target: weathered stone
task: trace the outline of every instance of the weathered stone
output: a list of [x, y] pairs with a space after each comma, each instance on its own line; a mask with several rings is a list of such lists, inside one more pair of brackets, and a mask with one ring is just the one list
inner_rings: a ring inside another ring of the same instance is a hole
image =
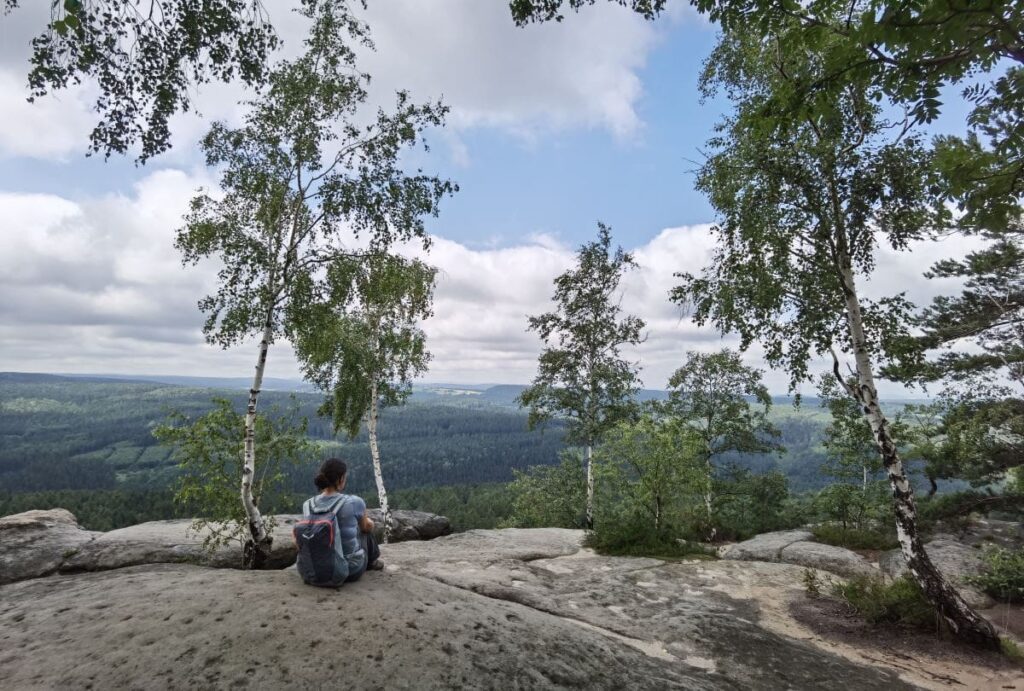
[[[453, 531], [449, 520], [445, 517], [430, 513], [410, 510], [397, 509], [392, 511], [393, 527], [390, 542], [399, 542], [413, 540], [427, 540], [449, 534]], [[369, 509], [367, 513], [375, 525], [374, 532], [378, 540], [382, 537], [384, 528], [383, 517], [380, 509]]]
[[[153, 563], [184, 563], [221, 568], [243, 568], [243, 555], [240, 543], [232, 542], [213, 551], [204, 549], [203, 544], [206, 534], [191, 530], [192, 520], [153, 521], [108, 532], [85, 531], [79, 527], [74, 516], [63, 508], [50, 511], [33, 511], [0, 518], [0, 584], [47, 575], [54, 572], [99, 571]], [[399, 510], [394, 512], [395, 528], [391, 542], [429, 539], [452, 532], [447, 518], [423, 512]], [[293, 525], [302, 516], [296, 515], [275, 516], [272, 546], [266, 569], [284, 568], [294, 562], [296, 553], [292, 532]], [[383, 532], [383, 522], [377, 510], [372, 509], [368, 512], [375, 521], [377, 532]]]
[[65, 560], [72, 557], [86, 544], [100, 533], [83, 530], [78, 524], [73, 514], [64, 509], [35, 510], [0, 518], [0, 584], [47, 575], [56, 571]]
[[[925, 545], [925, 550], [940, 573], [954, 585], [970, 606], [977, 609], [985, 609], [993, 606], [995, 602], [991, 597], [966, 582], [965, 577], [979, 574], [983, 565], [981, 548], [964, 543], [952, 535], [938, 535]], [[908, 573], [906, 560], [898, 549], [887, 552], [880, 557], [879, 564], [882, 572], [892, 580]]]
[[875, 576], [880, 575], [878, 569], [860, 555], [848, 549], [830, 545], [805, 541], [791, 543], [780, 552], [779, 562], [824, 570], [844, 577], [863, 576]]
[[[220, 568], [240, 568], [244, 567], [242, 549], [238, 542], [232, 542], [213, 551], [204, 549], [205, 532], [198, 533], [191, 529], [192, 520], [177, 520], [155, 521], [97, 534], [90, 542], [83, 544], [76, 554], [65, 560], [60, 567], [61, 572], [106, 570], [151, 563], [189, 563]], [[272, 546], [267, 568], [283, 568], [295, 560], [295, 548], [291, 532], [294, 517], [280, 516], [273, 532]]]
[[813, 539], [812, 533], [805, 530], [791, 530], [766, 533], [754, 537], [748, 540], [728, 546], [721, 550], [720, 555], [723, 559], [739, 560], [779, 562], [782, 550], [794, 543]]
[[138, 566], [105, 573], [82, 574], [23, 582], [0, 588], [0, 625], [4, 632], [4, 678], [10, 687], [125, 688], [156, 686], [171, 688], [305, 688], [338, 685], [391, 688], [555, 688], [636, 689], [845, 688], [853, 678], [858, 689], [906, 689], [896, 672], [857, 664], [812, 644], [779, 634], [762, 623], [766, 606], [799, 595], [799, 567], [743, 561], [665, 563], [658, 560], [604, 557], [580, 548], [580, 531], [552, 530], [473, 531], [426, 542], [407, 542], [387, 547], [388, 566], [336, 591], [307, 587], [290, 571], [213, 570], [184, 564]]

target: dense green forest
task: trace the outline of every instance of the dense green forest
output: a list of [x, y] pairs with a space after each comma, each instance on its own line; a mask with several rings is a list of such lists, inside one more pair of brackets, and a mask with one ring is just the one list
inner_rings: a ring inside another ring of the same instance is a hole
[[[91, 529], [110, 529], [146, 520], [190, 516], [190, 507], [173, 504], [171, 488], [178, 473], [171, 449], [158, 443], [151, 432], [174, 410], [193, 417], [209, 410], [215, 397], [229, 398], [240, 411], [246, 394], [229, 380], [205, 379], [197, 383], [225, 388], [194, 387], [188, 378], [174, 378], [175, 383], [31, 374], [1, 373], [0, 388], [0, 514], [60, 505], [71, 510]], [[509, 515], [511, 505], [499, 485], [513, 480], [513, 471], [556, 464], [564, 446], [562, 425], [555, 420], [544, 430], [527, 431], [526, 414], [514, 403], [521, 386], [468, 387], [452, 385], [418, 386], [408, 405], [383, 411], [381, 429], [385, 479], [396, 491], [395, 506], [445, 513], [458, 528], [493, 527]], [[807, 399], [799, 409], [780, 397], [770, 415], [779, 432], [780, 453], [725, 454], [717, 462], [721, 467], [737, 466], [759, 474], [780, 471], [793, 491], [817, 490], [830, 482], [824, 464], [823, 432], [830, 418], [815, 399]], [[374, 490], [365, 430], [352, 442], [335, 439], [328, 419], [316, 415], [322, 396], [306, 392], [267, 391], [260, 409], [284, 411], [294, 405], [308, 420], [308, 433], [318, 444], [322, 455], [341, 454], [352, 466], [350, 487], [372, 499]], [[319, 458], [310, 458], [306, 465], [286, 469], [289, 489], [298, 497], [311, 490], [310, 481]], [[656, 400], [662, 392], [644, 391], [640, 398]], [[289, 512], [288, 505], [273, 509]]]
[[[145, 382], [79, 379], [41, 375], [0, 374], [0, 490], [19, 493], [52, 490], [163, 490], [171, 485], [177, 472], [170, 448], [158, 444], [151, 431], [176, 410], [192, 418], [212, 408], [213, 397], [229, 398], [241, 410], [245, 393], [237, 390], [201, 389]], [[544, 433], [527, 431], [524, 413], [484, 401], [466, 405], [460, 396], [448, 396], [452, 404], [415, 401], [401, 407], [383, 411], [381, 427], [387, 481], [397, 489], [427, 486], [511, 481], [511, 470], [554, 463], [563, 445], [560, 424], [553, 424]], [[308, 418], [308, 434], [319, 443], [323, 455], [339, 454], [351, 463], [351, 488], [362, 493], [373, 488], [365, 431], [350, 442], [335, 439], [329, 420], [316, 415], [322, 396], [305, 393], [292, 394], [267, 391], [260, 407], [264, 412], [285, 411], [296, 405], [301, 416]], [[292, 490], [307, 491], [318, 458], [310, 458], [308, 466], [289, 469]]]

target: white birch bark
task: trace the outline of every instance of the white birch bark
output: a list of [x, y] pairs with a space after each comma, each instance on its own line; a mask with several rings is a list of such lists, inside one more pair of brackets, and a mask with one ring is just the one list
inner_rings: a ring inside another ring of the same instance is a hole
[[385, 544], [389, 541], [392, 529], [392, 519], [383, 478], [377, 435], [377, 428], [379, 408], [377, 383], [375, 380], [371, 385], [371, 402], [367, 417], [367, 428], [374, 475], [379, 501], [380, 508], [383, 516], [384, 525], [383, 536], [381, 542]]
[[[847, 318], [856, 368], [857, 384], [847, 390], [861, 406], [862, 412], [870, 425], [892, 488], [895, 506], [897, 536], [910, 572], [951, 631], [959, 637], [989, 647], [998, 647], [999, 640], [992, 625], [972, 609], [934, 566], [926, 552], [917, 529], [916, 521], [917, 517], [913, 491], [908, 481], [896, 445], [889, 432], [889, 423], [880, 407], [868, 350], [861, 309], [848, 256], [842, 258], [841, 275], [844, 285]], [[842, 382], [838, 368], [836, 360], [836, 376]]]
[[259, 567], [268, 552], [272, 538], [267, 531], [265, 523], [253, 497], [253, 483], [255, 475], [255, 428], [258, 398], [260, 393], [272, 332], [272, 320], [269, 311], [261, 341], [253, 381], [250, 389], [245, 420], [244, 445], [244, 452], [240, 495], [247, 518], [252, 547], [247, 549], [246, 561], [250, 567]]
[[708, 541], [711, 542], [715, 539], [717, 532], [713, 525], [713, 475], [714, 469], [709, 455], [707, 459], [707, 468], [706, 466], [707, 478], [704, 499], [708, 525]]
[[586, 508], [586, 529], [592, 530], [594, 523], [593, 515], [594, 487], [594, 480], [592, 464], [592, 445], [588, 443], [585, 448], [586, 481], [587, 485]]

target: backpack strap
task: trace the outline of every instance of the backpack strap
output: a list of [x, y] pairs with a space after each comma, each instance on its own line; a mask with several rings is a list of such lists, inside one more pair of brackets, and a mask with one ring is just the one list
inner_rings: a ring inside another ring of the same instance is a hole
[[349, 497], [350, 496], [342, 494], [328, 513], [330, 514], [332, 518], [336, 518], [338, 512], [346, 502]]

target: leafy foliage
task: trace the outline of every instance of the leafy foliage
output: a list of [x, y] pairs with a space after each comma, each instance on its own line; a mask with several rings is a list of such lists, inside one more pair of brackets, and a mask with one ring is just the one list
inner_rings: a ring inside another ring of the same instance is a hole
[[817, 542], [857, 550], [889, 550], [898, 548], [899, 544], [894, 531], [887, 526], [883, 528], [861, 528], [849, 527], [845, 528], [832, 524], [815, 525], [812, 531]]
[[707, 469], [700, 456], [700, 439], [691, 427], [676, 418], [657, 418], [648, 411], [637, 420], [621, 422], [609, 431], [594, 457], [596, 480], [604, 488], [594, 531], [603, 536], [623, 525], [645, 525], [654, 536], [681, 533], [681, 528], [693, 519], [686, 510], [693, 504], [685, 499], [698, 497], [708, 482]]
[[307, 311], [288, 320], [294, 325], [292, 340], [306, 379], [330, 394], [321, 412], [332, 417], [336, 431], [344, 430], [351, 440], [358, 434], [359, 426], [370, 409], [375, 395], [386, 405], [397, 405], [410, 396], [413, 378], [426, 370], [429, 358], [420, 321], [429, 317], [436, 271], [422, 262], [390, 254], [375, 254], [359, 261], [333, 263], [327, 271], [330, 288], [328, 301], [302, 308]]
[[[716, 538], [726, 540], [743, 540], [760, 533], [794, 528], [807, 523], [806, 509], [791, 494], [786, 476], [777, 471], [757, 474], [747, 469], [733, 466], [716, 473], [714, 484], [713, 512], [712, 517]], [[699, 532], [693, 529], [695, 535], [707, 535], [707, 530]]]
[[[693, 0], [689, 3], [728, 33], [743, 33], [780, 55], [800, 56], [809, 45], [819, 57], [820, 69], [815, 78], [801, 82], [790, 106], [778, 112], [793, 119], [827, 113], [849, 91], [870, 83], [876, 97], [907, 109], [911, 126], [936, 120], [943, 108], [944, 93], [960, 85], [962, 98], [974, 106], [967, 116], [964, 135], [939, 137], [936, 164], [942, 172], [943, 195], [956, 200], [965, 214], [963, 223], [974, 228], [995, 227], [1019, 215], [1024, 185], [1024, 119], [1020, 118], [1024, 94], [1024, 51], [1021, 44], [1024, 11], [1015, 0], [996, 0], [982, 4], [941, 0], [899, 3], [888, 0], [810, 0], [798, 4], [761, 0]], [[576, 10], [596, 0], [510, 0], [511, 15], [520, 26], [533, 21], [561, 20], [563, 5]], [[662, 0], [610, 0], [652, 20], [665, 10]]]
[[[168, 423], [157, 427], [153, 433], [162, 443], [174, 446], [174, 456], [183, 471], [175, 493], [175, 500], [194, 509], [200, 514], [191, 527], [197, 531], [207, 531], [203, 546], [212, 549], [232, 540], [244, 541], [248, 534], [248, 520], [242, 504], [238, 500], [238, 479], [242, 472], [244, 416], [235, 412], [229, 400], [217, 399], [213, 410], [195, 419], [179, 414], [172, 415]], [[297, 406], [293, 406], [287, 415], [270, 417], [262, 415], [257, 417], [256, 438], [265, 455], [253, 484], [254, 500], [269, 506], [281, 506], [289, 495], [285, 467], [308, 465], [316, 448], [307, 440], [305, 421], [297, 418]]]
[[925, 597], [920, 587], [912, 579], [901, 577], [888, 584], [880, 579], [862, 576], [833, 584], [833, 594], [846, 602], [852, 610], [872, 624], [888, 623], [935, 631], [938, 622], [934, 609]]
[[291, 321], [305, 316], [305, 308], [330, 294], [332, 285], [320, 268], [336, 263], [343, 267], [365, 254], [349, 247], [356, 240], [366, 243], [370, 255], [384, 251], [394, 241], [418, 239], [427, 244], [423, 216], [437, 214], [440, 199], [456, 190], [453, 183], [419, 173], [407, 176], [399, 162], [401, 151], [419, 142], [424, 128], [440, 126], [447, 109], [438, 104], [416, 105], [401, 91], [393, 114], [380, 111], [374, 124], [363, 127], [352, 122], [367, 97], [365, 86], [369, 76], [356, 71], [354, 50], [345, 42], [345, 33], [361, 35], [342, 5], [324, 1], [307, 8], [306, 14], [314, 23], [303, 56], [283, 62], [270, 73], [267, 92], [252, 104], [243, 126], [235, 130], [220, 122], [213, 125], [201, 144], [209, 166], [221, 168], [220, 195], [202, 194], [196, 197], [175, 243], [187, 264], [217, 255], [222, 264], [217, 292], [199, 303], [207, 318], [204, 330], [210, 342], [226, 347], [261, 331], [268, 322], [274, 336], [297, 328]]
[[[32, 67], [28, 77], [31, 100], [92, 78], [100, 89], [94, 108], [100, 118], [90, 136], [90, 151], [107, 155], [126, 153], [132, 145], [139, 145], [138, 162], [143, 162], [171, 147], [169, 124], [170, 116], [193, 109], [192, 94], [199, 85], [213, 81], [227, 82], [237, 78], [250, 87], [262, 86], [268, 75], [269, 56], [280, 45], [261, 0], [206, 0], [202, 2], [173, 0], [53, 0], [49, 24], [32, 42]], [[4, 0], [4, 15], [18, 8], [21, 0]], [[365, 29], [351, 21], [358, 37], [365, 37]]]
[[624, 316], [616, 294], [624, 272], [636, 266], [631, 255], [619, 248], [611, 252], [611, 231], [606, 225], [599, 224], [598, 240], [581, 246], [577, 254], [577, 266], [556, 278], [554, 299], [557, 305], [556, 311], [529, 318], [529, 328], [539, 334], [545, 345], [538, 362], [538, 372], [532, 385], [519, 396], [520, 403], [529, 409], [531, 426], [544, 423], [556, 416], [566, 416], [569, 442], [590, 446], [597, 442], [602, 434], [634, 411], [634, 396], [639, 389], [638, 369], [621, 356], [622, 345], [639, 345], [644, 322], [631, 314]]
[[1019, 549], [1013, 550], [995, 546], [988, 546], [983, 554], [984, 566], [981, 573], [967, 578], [968, 582], [978, 586], [987, 593], [993, 597], [1003, 601], [1021, 603], [1024, 599], [1024, 550]]
[[580, 455], [576, 450], [566, 450], [561, 455], [561, 463], [551, 466], [534, 466], [525, 471], [513, 471], [514, 479], [507, 490], [512, 497], [512, 515], [503, 525], [507, 527], [548, 527], [581, 528], [584, 522], [584, 501], [586, 494], [586, 475]]

